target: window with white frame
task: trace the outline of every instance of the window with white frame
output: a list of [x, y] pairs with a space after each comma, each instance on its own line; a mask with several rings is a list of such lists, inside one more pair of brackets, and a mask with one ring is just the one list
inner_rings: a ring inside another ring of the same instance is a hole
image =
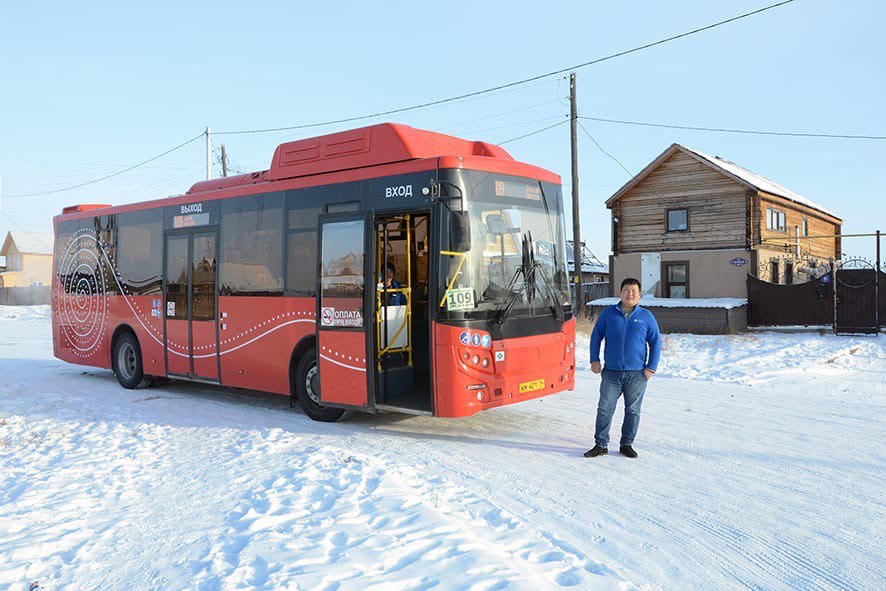
[[786, 232], [786, 212], [771, 208], [767, 208], [767, 229], [782, 232]]

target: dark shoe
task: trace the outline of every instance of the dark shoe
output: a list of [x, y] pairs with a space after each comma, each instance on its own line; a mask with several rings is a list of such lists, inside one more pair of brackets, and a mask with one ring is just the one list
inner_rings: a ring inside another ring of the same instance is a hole
[[584, 457], [591, 458], [597, 457], [603, 455], [608, 455], [608, 449], [595, 445], [593, 448], [584, 453]]
[[631, 445], [620, 446], [620, 453], [625, 456], [629, 458], [637, 458], [638, 456], [637, 452], [633, 448]]

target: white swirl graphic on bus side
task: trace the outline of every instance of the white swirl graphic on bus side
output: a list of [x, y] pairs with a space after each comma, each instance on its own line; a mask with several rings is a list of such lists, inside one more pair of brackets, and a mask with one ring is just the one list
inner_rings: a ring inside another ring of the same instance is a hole
[[57, 264], [58, 281], [57, 292], [57, 309], [60, 330], [74, 351], [78, 357], [89, 357], [105, 338], [108, 301], [103, 264], [98, 255], [100, 245], [92, 230], [80, 230], [74, 234]]

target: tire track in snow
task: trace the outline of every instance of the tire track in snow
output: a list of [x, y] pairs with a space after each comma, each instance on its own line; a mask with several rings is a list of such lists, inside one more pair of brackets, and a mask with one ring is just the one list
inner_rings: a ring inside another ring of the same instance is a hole
[[[702, 514], [672, 501], [646, 492], [637, 503], [646, 510], [633, 514], [635, 518], [652, 526], [679, 546], [691, 545], [701, 550], [688, 555], [692, 557], [700, 556], [716, 565], [717, 570], [736, 585], [750, 589], [831, 589], [848, 591], [860, 588], [844, 579], [846, 574], [832, 572], [822, 567], [805, 551], [774, 531], [772, 537], [760, 535], [749, 528], [741, 527], [735, 517], [706, 505]], [[693, 557], [699, 568], [709, 569], [711, 565]], [[882, 572], [879, 566], [866, 563], [871, 572]], [[666, 521], [656, 518], [651, 515], [667, 515]], [[678, 523], [683, 525], [676, 531], [670, 527]]]
[[[229, 514], [227, 528], [217, 536], [194, 579], [199, 588], [251, 586], [282, 588], [296, 581], [305, 588], [332, 589], [359, 580], [369, 590], [375, 585], [400, 587], [410, 580], [409, 588], [429, 589], [439, 585], [467, 590], [614, 587], [628, 586], [613, 572], [583, 555], [578, 549], [552, 535], [536, 531], [492, 502], [439, 477], [423, 474], [409, 466], [383, 463], [345, 451], [330, 453], [330, 447], [311, 446], [289, 455], [288, 467], [255, 484]], [[261, 557], [273, 553], [277, 569], [269, 572]]]

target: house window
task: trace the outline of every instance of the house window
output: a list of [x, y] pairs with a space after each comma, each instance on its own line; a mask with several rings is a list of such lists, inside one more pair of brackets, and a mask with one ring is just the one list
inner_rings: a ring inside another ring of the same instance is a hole
[[808, 230], [808, 222], [806, 218], [802, 219], [802, 224], [801, 231], [803, 236], [807, 236], [809, 235]]
[[688, 209], [673, 209], [667, 211], [667, 232], [678, 231], [688, 231]]
[[673, 298], [689, 298], [689, 263], [686, 261], [664, 263], [664, 274], [665, 279], [664, 290], [664, 297]]
[[776, 284], [780, 283], [779, 278], [779, 263], [777, 259], [775, 259], [770, 261], [770, 282]]
[[786, 213], [772, 208], [767, 208], [767, 229], [782, 232], [786, 232]]

